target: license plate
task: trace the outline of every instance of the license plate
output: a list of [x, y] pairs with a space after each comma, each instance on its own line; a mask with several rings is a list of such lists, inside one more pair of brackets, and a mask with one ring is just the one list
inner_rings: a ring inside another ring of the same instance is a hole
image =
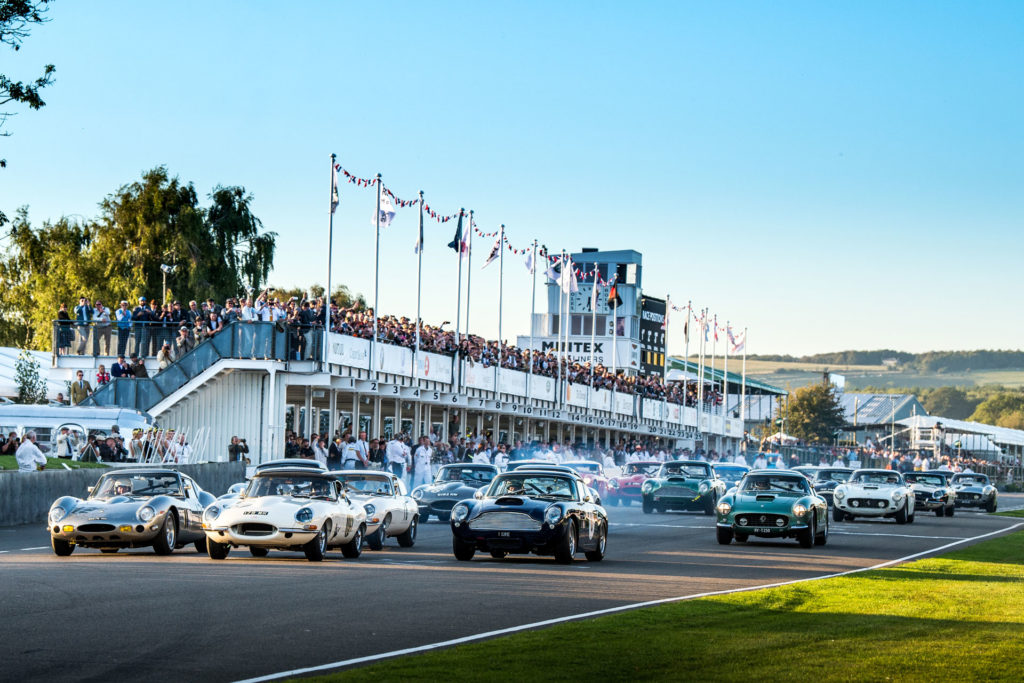
[[754, 533], [762, 534], [765, 533], [770, 533], [774, 531], [774, 529], [773, 528], [765, 527], [759, 527], [761, 528], [756, 528], [754, 529]]
[[510, 537], [510, 532], [506, 531], [500, 531], [497, 533], [498, 537]]

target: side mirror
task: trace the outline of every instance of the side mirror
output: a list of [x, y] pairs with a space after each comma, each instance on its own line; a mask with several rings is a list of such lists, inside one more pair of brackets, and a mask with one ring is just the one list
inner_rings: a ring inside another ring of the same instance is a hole
[[482, 489], [478, 489], [474, 494], [474, 498], [478, 500], [483, 499], [484, 495]]
[[585, 495], [583, 498], [583, 502], [591, 502], [592, 499], [590, 495]]
[[87, 493], [91, 495], [93, 492], [95, 488], [94, 486], [88, 486], [87, 489]]

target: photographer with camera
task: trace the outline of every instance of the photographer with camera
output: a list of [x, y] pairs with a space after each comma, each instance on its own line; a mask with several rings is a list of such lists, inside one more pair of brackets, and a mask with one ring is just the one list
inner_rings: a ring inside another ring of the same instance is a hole
[[237, 436], [233, 436], [228, 448], [229, 456], [229, 461], [244, 461], [248, 464], [250, 462], [248, 457], [246, 457], [249, 452], [249, 447], [248, 447], [245, 439], [241, 439]]

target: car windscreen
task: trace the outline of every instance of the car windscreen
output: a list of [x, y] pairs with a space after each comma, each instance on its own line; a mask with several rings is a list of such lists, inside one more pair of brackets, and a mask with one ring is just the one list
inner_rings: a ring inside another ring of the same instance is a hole
[[583, 472], [593, 474], [601, 474], [601, 465], [593, 462], [570, 462], [563, 465], [579, 472]]
[[810, 493], [809, 485], [806, 479], [802, 477], [761, 474], [747, 476], [740, 486], [740, 491], [744, 493]]
[[347, 474], [345, 475], [336, 477], [350, 490], [359, 493], [379, 495], [393, 495], [393, 490], [391, 483], [388, 479], [378, 476], [356, 475]]
[[819, 470], [816, 474], [816, 481], [820, 482], [831, 481], [842, 483], [848, 481], [852, 473], [851, 471], [845, 470]]
[[905, 481], [912, 484], [915, 483], [931, 486], [943, 486], [945, 483], [945, 478], [940, 475], [923, 474], [910, 472], [904, 474]]
[[435, 481], [440, 482], [447, 482], [462, 481], [470, 483], [485, 483], [491, 481], [495, 475], [494, 469], [487, 467], [472, 467], [446, 466], [440, 470]]
[[710, 469], [707, 465], [693, 464], [687, 464], [669, 463], [662, 466], [659, 476], [676, 476], [699, 477], [706, 477], [710, 476]]
[[158, 495], [182, 496], [180, 480], [177, 475], [165, 473], [153, 474], [120, 472], [105, 474], [98, 483], [90, 497], [104, 499], [119, 495], [139, 497], [148, 497]]
[[628, 475], [635, 475], [639, 474], [647, 476], [655, 476], [661, 465], [653, 464], [644, 464], [632, 463], [626, 465], [625, 474]]
[[510, 495], [567, 500], [576, 500], [575, 483], [571, 477], [551, 474], [535, 473], [513, 474], [500, 475], [494, 479], [488, 490], [488, 497], [494, 497]]
[[862, 471], [853, 473], [849, 480], [852, 483], [859, 484], [882, 485], [898, 485], [902, 482], [899, 474], [895, 472]]
[[972, 474], [966, 475], [960, 474], [962, 475], [956, 475], [953, 479], [953, 483], [961, 485], [976, 485], [983, 486], [989, 484], [987, 476], [983, 475], [978, 475]]
[[330, 480], [324, 477], [312, 477], [295, 474], [288, 475], [282, 474], [270, 474], [253, 477], [246, 491], [246, 497], [281, 496], [312, 498], [335, 499], [334, 491]]

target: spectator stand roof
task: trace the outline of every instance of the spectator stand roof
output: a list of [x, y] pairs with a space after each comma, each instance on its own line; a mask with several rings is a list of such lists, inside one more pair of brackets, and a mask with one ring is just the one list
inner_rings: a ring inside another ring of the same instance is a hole
[[1005, 446], [1024, 447], [1024, 431], [1021, 430], [935, 416], [922, 415], [918, 415], [896, 420], [901, 425], [923, 429], [931, 429], [937, 424], [941, 425], [946, 442], [949, 443], [951, 433], [958, 434], [970, 434], [987, 436], [996, 446]]
[[841, 393], [840, 398], [841, 405], [844, 411], [846, 421], [850, 426], [855, 423], [859, 427], [866, 427], [874, 425], [888, 425], [895, 421], [915, 415], [927, 415], [927, 411], [913, 394], [879, 394], [857, 393]]
[[[699, 363], [675, 357], [668, 357], [666, 381], [680, 381], [684, 379], [690, 379], [694, 380], [699, 377]], [[788, 393], [784, 389], [747, 377], [746, 382], [746, 390], [748, 394], [784, 395]], [[723, 383], [726, 373], [720, 367], [713, 370], [709, 367], [705, 367], [703, 373], [705, 382]], [[734, 372], [729, 372], [727, 378], [730, 393], [738, 393], [742, 383], [742, 375]], [[739, 359], [734, 359], [738, 365]]]

